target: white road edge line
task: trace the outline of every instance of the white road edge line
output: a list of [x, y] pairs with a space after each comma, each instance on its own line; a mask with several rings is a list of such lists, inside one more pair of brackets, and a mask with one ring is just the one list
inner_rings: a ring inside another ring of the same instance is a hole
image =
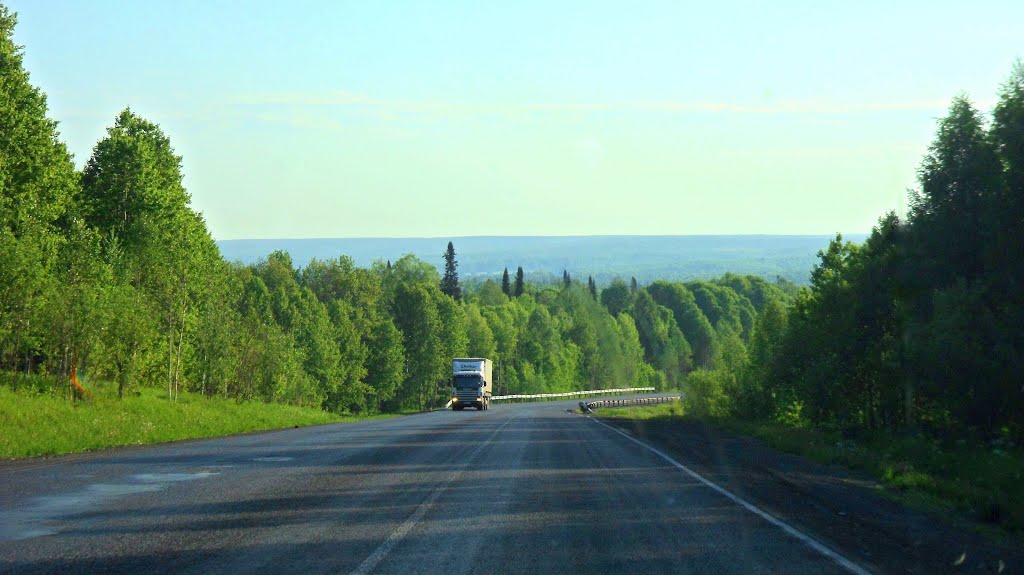
[[514, 418], [509, 417], [491, 433], [487, 440], [477, 446], [456, 470], [451, 472], [447, 478], [435, 489], [427, 499], [422, 502], [412, 514], [353, 571], [350, 575], [367, 575], [373, 571], [380, 562], [384, 560], [390, 552], [418, 523], [447, 489], [465, 470], [469, 463], [486, 447], [490, 444], [493, 440]]
[[629, 435], [623, 431], [587, 415], [587, 418], [611, 430], [625, 438], [645, 448], [698, 481], [772, 524], [778, 527], [788, 534], [836, 563], [848, 571], [857, 575], [871, 575], [870, 572], [778, 518], [762, 510], [754, 505], [707, 479], [658, 449]]

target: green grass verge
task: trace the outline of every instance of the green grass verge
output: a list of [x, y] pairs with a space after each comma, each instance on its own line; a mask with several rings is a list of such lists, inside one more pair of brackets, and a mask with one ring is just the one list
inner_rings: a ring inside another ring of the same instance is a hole
[[196, 394], [182, 393], [177, 402], [168, 401], [165, 390], [144, 389], [120, 400], [112, 388], [101, 386], [90, 386], [94, 397], [75, 402], [52, 392], [42, 394], [36, 389], [23, 387], [17, 391], [5, 386], [0, 387], [0, 458], [13, 458], [81, 452], [118, 446], [157, 443], [185, 439], [212, 437], [252, 431], [331, 423], [365, 418], [343, 417], [317, 409], [256, 402], [241, 403], [230, 399], [211, 398]]
[[680, 401], [670, 403], [647, 406], [621, 407], [607, 408], [603, 407], [595, 410], [595, 415], [606, 418], [620, 419], [643, 420], [651, 419], [668, 420], [675, 418], [682, 418], [685, 414], [685, 409]]
[[[915, 508], [931, 510], [956, 510], [964, 516], [976, 519], [1018, 536], [1024, 533], [1024, 451], [965, 441], [945, 442], [921, 436], [897, 436], [878, 432], [856, 439], [845, 438], [840, 432], [792, 427], [773, 422], [757, 422], [728, 419], [698, 418], [705, 422], [729, 431], [758, 438], [773, 448], [828, 464], [836, 464], [864, 472], [884, 486], [886, 493]], [[696, 417], [685, 413], [681, 403], [647, 407], [601, 408], [598, 415], [609, 418], [670, 420]]]

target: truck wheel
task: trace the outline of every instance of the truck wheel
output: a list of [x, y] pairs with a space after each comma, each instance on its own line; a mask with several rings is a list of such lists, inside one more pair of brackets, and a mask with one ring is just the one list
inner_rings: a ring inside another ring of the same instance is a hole
[[482, 402], [476, 406], [478, 411], [482, 411], [484, 408], [484, 406]]

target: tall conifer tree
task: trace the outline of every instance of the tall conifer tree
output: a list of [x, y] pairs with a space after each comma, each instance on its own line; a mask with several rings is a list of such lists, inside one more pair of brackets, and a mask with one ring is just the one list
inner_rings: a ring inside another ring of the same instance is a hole
[[449, 241], [444, 257], [445, 261], [445, 270], [444, 275], [441, 281], [441, 291], [455, 300], [460, 302], [462, 295], [461, 288], [459, 284], [457, 268], [458, 263], [455, 257], [455, 252], [452, 241]]
[[982, 258], [986, 245], [993, 241], [992, 229], [985, 221], [997, 192], [1001, 171], [995, 147], [985, 131], [983, 118], [966, 97], [958, 96], [952, 102], [949, 115], [939, 121], [938, 134], [919, 170], [920, 190], [911, 198], [910, 221], [915, 229], [913, 234], [919, 257], [925, 264], [917, 275], [931, 283], [925, 289], [950, 284], [957, 276], [972, 282], [984, 272]]
[[1017, 292], [1024, 284], [1024, 243], [1021, 239], [1024, 235], [1024, 61], [1019, 60], [1015, 63], [1010, 77], [1002, 88], [998, 102], [993, 112], [993, 120], [990, 133], [1003, 167], [1003, 181], [991, 225], [998, 226], [1001, 231], [992, 247], [991, 266], [1008, 276], [1009, 283], [1004, 283], [1002, 288], [1009, 292]]
[[517, 297], [523, 295], [525, 289], [524, 278], [524, 274], [523, 270], [520, 265], [517, 269], [515, 282], [514, 295]]

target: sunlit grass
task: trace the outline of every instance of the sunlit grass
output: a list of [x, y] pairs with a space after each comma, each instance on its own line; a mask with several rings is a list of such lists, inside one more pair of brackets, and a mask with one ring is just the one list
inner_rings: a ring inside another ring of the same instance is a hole
[[89, 386], [93, 394], [89, 399], [72, 402], [60, 391], [39, 392], [40, 386], [24, 386], [16, 391], [0, 384], [0, 457], [7, 458], [81, 452], [117, 446], [158, 443], [183, 439], [211, 437], [244, 432], [323, 424], [358, 419], [328, 413], [318, 409], [257, 402], [238, 402], [231, 399], [211, 398], [183, 392], [177, 402], [168, 401], [165, 390], [143, 389], [119, 400], [111, 386]]
[[610, 417], [636, 420], [657, 419], [668, 419], [676, 417], [683, 417], [684, 413], [684, 409], [683, 404], [679, 401], [675, 401], [670, 403], [658, 404], [647, 406], [637, 406], [606, 408], [602, 407], [595, 410], [595, 414], [604, 417]]
[[[791, 427], [777, 423], [702, 418], [705, 422], [738, 433], [755, 437], [778, 450], [803, 456], [822, 463], [841, 465], [867, 473], [884, 486], [886, 493], [914, 507], [932, 510], [955, 510], [1018, 535], [1024, 532], [1024, 451], [975, 442], [959, 441], [945, 442], [918, 435], [900, 436], [879, 432], [850, 440], [840, 432]], [[648, 407], [606, 408], [598, 410], [599, 416], [613, 419], [675, 421], [693, 419], [678, 403]]]

